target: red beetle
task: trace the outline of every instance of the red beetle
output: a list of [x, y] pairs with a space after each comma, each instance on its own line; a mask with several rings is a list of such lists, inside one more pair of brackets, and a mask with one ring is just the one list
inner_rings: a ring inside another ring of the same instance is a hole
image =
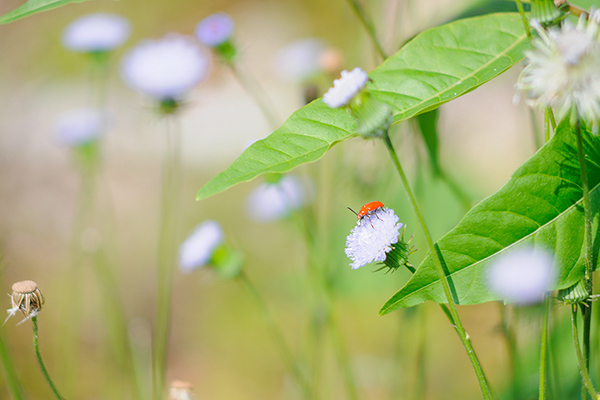
[[372, 201], [362, 206], [359, 212], [357, 213], [349, 207], [347, 208], [357, 215], [357, 219], [361, 219], [368, 215], [369, 213], [373, 212], [378, 209], [384, 207], [384, 204], [378, 201]]

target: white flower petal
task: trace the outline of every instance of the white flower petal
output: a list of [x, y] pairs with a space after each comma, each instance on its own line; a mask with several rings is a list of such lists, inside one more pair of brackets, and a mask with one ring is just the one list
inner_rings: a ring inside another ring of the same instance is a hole
[[110, 51], [124, 43], [130, 35], [130, 25], [127, 19], [119, 15], [103, 13], [97, 13], [85, 16], [78, 19], [68, 25], [63, 34], [63, 45], [70, 50], [80, 52], [93, 52]]
[[57, 120], [55, 124], [55, 129], [57, 140], [60, 144], [68, 146], [76, 146], [91, 142], [97, 139], [106, 127], [104, 121], [103, 115], [99, 110], [90, 108], [82, 108], [72, 110], [61, 115]]
[[367, 214], [364, 218], [360, 219], [347, 237], [345, 253], [352, 260], [351, 269], [356, 269], [372, 262], [382, 262], [386, 259], [387, 255], [392, 249], [392, 245], [398, 242], [399, 238], [399, 230], [402, 228], [403, 224], [399, 222], [399, 217], [395, 214], [393, 209], [385, 208], [379, 208]]
[[279, 76], [285, 80], [294, 81], [301, 81], [306, 79], [317, 73], [321, 70], [320, 60], [325, 48], [324, 42], [316, 38], [308, 38], [295, 41], [289, 44], [277, 52], [274, 62], [275, 71]]
[[202, 20], [195, 28], [195, 34], [199, 41], [209, 47], [215, 47], [227, 41], [232, 36], [234, 28], [234, 23], [231, 17], [224, 13], [217, 13], [209, 16]]
[[369, 78], [367, 74], [361, 68], [357, 67], [349, 72], [345, 70], [341, 72], [341, 78], [334, 80], [333, 87], [328, 90], [323, 96], [323, 102], [332, 108], [337, 108], [348, 104], [353, 97], [365, 86]]
[[281, 219], [287, 216], [294, 210], [300, 209], [312, 199], [312, 191], [304, 185], [302, 181], [297, 177], [293, 175], [287, 175], [276, 183], [263, 183], [254, 189], [250, 194], [247, 200], [247, 211], [250, 218], [259, 222], [269, 222]]
[[491, 264], [487, 273], [487, 279], [490, 289], [500, 297], [510, 302], [514, 302], [525, 305], [542, 301], [545, 293], [552, 288], [556, 278], [556, 271], [553, 265], [553, 258], [548, 252], [531, 248], [517, 249], [500, 257], [497, 261]]
[[159, 40], [147, 40], [142, 42], [124, 57], [122, 64], [122, 77], [132, 88], [159, 100], [172, 99], [178, 100], [207, 76], [209, 61], [207, 56], [191, 38], [177, 34], [170, 34]]
[[179, 251], [179, 260], [180, 270], [185, 273], [189, 273], [196, 269], [206, 265], [210, 260], [215, 250], [224, 240], [224, 234], [220, 225], [216, 221], [208, 220], [196, 227], [192, 234], [181, 244]]
[[600, 41], [598, 36], [600, 15], [595, 11], [587, 24], [581, 20], [577, 27], [566, 21], [561, 28], [551, 28], [546, 32], [539, 24], [531, 24], [541, 34], [539, 39], [534, 40], [534, 50], [526, 52], [528, 64], [521, 74], [517, 86], [518, 90], [524, 93], [524, 97], [529, 105], [541, 108], [552, 107], [555, 111], [559, 119], [563, 118], [575, 107], [581, 117], [595, 125], [600, 121]]

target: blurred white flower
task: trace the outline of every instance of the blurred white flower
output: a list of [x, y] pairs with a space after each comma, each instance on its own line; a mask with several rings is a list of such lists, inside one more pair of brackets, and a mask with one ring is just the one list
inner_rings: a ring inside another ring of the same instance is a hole
[[382, 262], [386, 260], [387, 255], [392, 249], [392, 245], [398, 243], [399, 237], [399, 231], [403, 225], [399, 220], [393, 209], [382, 207], [366, 214], [367, 215], [358, 220], [356, 225], [347, 237], [345, 253], [352, 260], [351, 269], [357, 269], [371, 262]]
[[124, 43], [130, 35], [130, 25], [127, 19], [119, 15], [104, 13], [95, 13], [79, 18], [67, 26], [63, 34], [62, 40], [64, 47], [73, 51], [82, 52], [100, 52], [112, 50]]
[[207, 264], [210, 260], [215, 250], [224, 240], [224, 234], [220, 225], [216, 221], [208, 220], [197, 226], [190, 236], [183, 242], [179, 249], [179, 260], [180, 270], [185, 273], [189, 273]]
[[367, 74], [361, 68], [357, 67], [349, 72], [345, 70], [341, 72], [341, 78], [334, 80], [333, 85], [323, 96], [323, 102], [332, 108], [337, 108], [348, 104], [353, 97], [364, 87], [369, 78]]
[[217, 13], [209, 16], [202, 20], [195, 28], [195, 34], [199, 41], [209, 47], [215, 47], [220, 45], [229, 40], [233, 33], [234, 25], [232, 18], [228, 15], [224, 13]]
[[169, 390], [168, 400], [194, 400], [194, 397], [192, 393], [192, 386], [189, 382], [176, 380], [171, 383]]
[[322, 40], [315, 38], [308, 38], [295, 41], [289, 44], [278, 51], [275, 57], [274, 63], [275, 71], [281, 78], [291, 81], [302, 81], [318, 73], [322, 68], [320, 62], [321, 56], [325, 49], [325, 45]]
[[55, 127], [56, 139], [60, 144], [68, 146], [78, 146], [95, 141], [103, 132], [106, 128], [105, 120], [102, 114], [99, 110], [90, 108], [79, 108], [64, 113], [55, 121]]
[[515, 250], [500, 257], [490, 265], [487, 274], [487, 279], [490, 289], [504, 300], [524, 305], [536, 303], [542, 301], [546, 292], [551, 290], [556, 278], [556, 272], [553, 266], [553, 257], [546, 251], [530, 248]]
[[290, 214], [293, 210], [297, 210], [312, 200], [312, 192], [311, 187], [307, 188], [298, 177], [291, 175], [286, 175], [279, 181], [275, 183], [262, 183], [251, 192], [246, 202], [247, 210], [249, 217], [258, 222], [269, 222], [284, 218]]
[[124, 81], [134, 89], [159, 100], [179, 100], [196, 85], [206, 77], [208, 71], [209, 61], [208, 57], [191, 38], [177, 34], [169, 34], [159, 40], [144, 40], [125, 56], [122, 62], [121, 74]]
[[600, 41], [598, 36], [600, 20], [600, 12], [596, 11], [590, 16], [589, 23], [582, 17], [576, 27], [566, 20], [560, 28], [551, 28], [546, 32], [539, 23], [534, 20], [530, 23], [538, 31], [540, 38], [534, 40], [534, 50], [526, 52], [528, 64], [519, 77], [517, 89], [524, 94], [527, 104], [540, 108], [552, 107], [560, 119], [566, 116], [574, 106], [581, 117], [596, 126], [600, 120]]

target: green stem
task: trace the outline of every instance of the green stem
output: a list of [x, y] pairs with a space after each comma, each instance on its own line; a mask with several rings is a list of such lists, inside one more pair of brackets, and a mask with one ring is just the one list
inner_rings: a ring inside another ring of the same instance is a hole
[[[593, 294], [593, 280], [594, 260], [592, 236], [592, 226], [591, 203], [589, 192], [589, 185], [587, 176], [586, 161], [583, 145], [583, 141], [581, 129], [581, 122], [578, 117], [575, 123], [575, 132], [577, 140], [577, 147], [582, 185], [585, 223], [585, 231], [584, 235], [586, 243], [585, 264], [586, 265], [585, 278], [586, 289], [588, 293]], [[590, 347], [591, 320], [592, 308], [593, 303], [586, 300], [587, 307], [582, 307], [581, 310], [584, 324], [583, 331], [583, 353], [586, 369], [589, 369]]]
[[400, 162], [387, 132], [386, 132], [383, 139], [404, 186], [407, 195], [422, 229], [432, 256], [436, 270], [448, 302], [449, 310], [457, 333], [461, 341], [470, 360], [479, 383], [482, 394], [484, 399], [489, 400], [492, 398], [488, 383], [478, 358], [472, 346], [470, 339], [461, 322], [444, 268], [443, 263], [439, 249], [435, 246], [430, 233]]
[[508, 350], [509, 362], [511, 373], [511, 386], [514, 398], [518, 398], [518, 396], [520, 385], [520, 364], [518, 358], [517, 344], [514, 332], [509, 323], [508, 319], [507, 306], [500, 302], [498, 302], [500, 309], [502, 328], [503, 334], [506, 344]]
[[573, 339], [574, 344], [580, 372], [584, 386], [587, 390], [590, 395], [593, 399], [598, 399], [598, 394], [594, 388], [586, 365], [586, 361], [581, 351], [579, 340], [579, 335], [577, 327], [577, 310], [575, 306], [573, 306], [571, 314], [571, 319]]
[[[177, 230], [178, 215], [177, 211], [179, 202], [180, 185], [181, 153], [181, 138], [180, 131], [171, 125], [176, 122], [168, 119], [166, 121], [168, 129], [166, 138], [167, 142], [165, 159], [163, 163], [158, 251], [157, 280], [157, 299], [156, 322], [154, 336], [153, 361], [153, 374], [154, 400], [161, 400], [164, 395], [169, 325], [172, 284], [176, 259], [175, 237]], [[173, 115], [166, 118], [175, 118]]]
[[5, 377], [8, 384], [8, 388], [14, 400], [22, 400], [25, 398], [22, 387], [17, 376], [15, 372], [13, 361], [7, 348], [4, 341], [4, 337], [3, 332], [0, 332], [0, 364], [3, 368]]
[[540, 365], [539, 369], [540, 373], [539, 390], [539, 400], [546, 400], [547, 361], [548, 351], [548, 335], [549, 315], [551, 310], [551, 306], [550, 297], [546, 295], [545, 298], [543, 320], [542, 325], [542, 329], [540, 349]]
[[528, 38], [531, 42], [532, 36], [530, 26], [525, 14], [525, 13], [521, 0], [515, 0], [522, 22]]
[[545, 137], [544, 135], [545, 141], [546, 144], [550, 139], [550, 116], [549, 109], [547, 108], [544, 113]]
[[248, 291], [251, 296], [255, 301], [261, 312], [271, 334], [278, 348], [286, 366], [289, 372], [295, 379], [302, 390], [304, 399], [312, 399], [310, 386], [294, 357], [290, 348], [287, 343], [282, 330], [260, 294], [256, 288], [248, 278], [246, 274], [242, 271], [238, 276], [240, 281]]
[[51, 379], [43, 361], [42, 358], [39, 347], [38, 330], [37, 316], [31, 317], [33, 329], [33, 340], [34, 348], [39, 365], [44, 376], [47, 382], [51, 388], [57, 399], [64, 400], [64, 399], [61, 395]]
[[368, 18], [362, 7], [357, 0], [347, 0], [349, 5], [353, 10], [364, 27], [371, 39], [376, 49], [379, 54], [384, 60], [388, 57], [386, 53], [380, 43], [377, 37], [373, 22]]
[[250, 95], [261, 110], [273, 130], [277, 129], [280, 125], [279, 120], [275, 113], [275, 108], [262, 88], [255, 79], [252, 78], [248, 73], [244, 73], [234, 64], [229, 64], [230, 67], [233, 74], [245, 91]]

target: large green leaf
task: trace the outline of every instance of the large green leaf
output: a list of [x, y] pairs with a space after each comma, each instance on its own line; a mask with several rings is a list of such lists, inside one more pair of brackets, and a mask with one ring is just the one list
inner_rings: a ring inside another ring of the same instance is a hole
[[[392, 106], [395, 123], [432, 109], [478, 87], [501, 73], [523, 58], [523, 52], [528, 45], [520, 18], [517, 14], [504, 13], [462, 20], [428, 30], [418, 35], [395, 54], [370, 73], [369, 90], [380, 100]], [[334, 144], [355, 136], [356, 124], [352, 117], [344, 110], [327, 108], [319, 99], [295, 112], [278, 130], [268, 137], [252, 145], [227, 169], [208, 182], [198, 193], [199, 200], [223, 191], [236, 184], [250, 180], [261, 174], [269, 172], [286, 172], [301, 164], [318, 160]]]
[[[560, 271], [555, 289], [568, 287], [578, 281], [583, 275], [583, 259], [582, 254], [584, 231], [583, 197], [576, 145], [575, 134], [568, 125], [563, 124], [558, 129], [554, 137], [515, 172], [510, 180], [497, 192], [480, 203], [467, 213], [460, 223], [437, 242], [444, 259], [455, 300], [458, 304], [475, 304], [500, 299], [486, 288], [486, 267], [499, 256], [519, 246], [541, 247], [553, 251], [556, 265]], [[394, 295], [380, 310], [381, 315], [402, 307], [408, 307], [430, 300], [440, 303], [447, 302], [430, 253], [418, 267], [416, 272], [401, 290]], [[600, 204], [600, 138], [591, 136], [586, 130], [585, 136], [586, 168], [588, 174], [592, 204]]]
[[86, 0], [30, 0], [28, 1], [12, 11], [7, 13], [0, 17], [0, 24], [3, 24], [15, 21], [39, 12], [45, 11], [65, 5], [72, 2], [81, 2]]

